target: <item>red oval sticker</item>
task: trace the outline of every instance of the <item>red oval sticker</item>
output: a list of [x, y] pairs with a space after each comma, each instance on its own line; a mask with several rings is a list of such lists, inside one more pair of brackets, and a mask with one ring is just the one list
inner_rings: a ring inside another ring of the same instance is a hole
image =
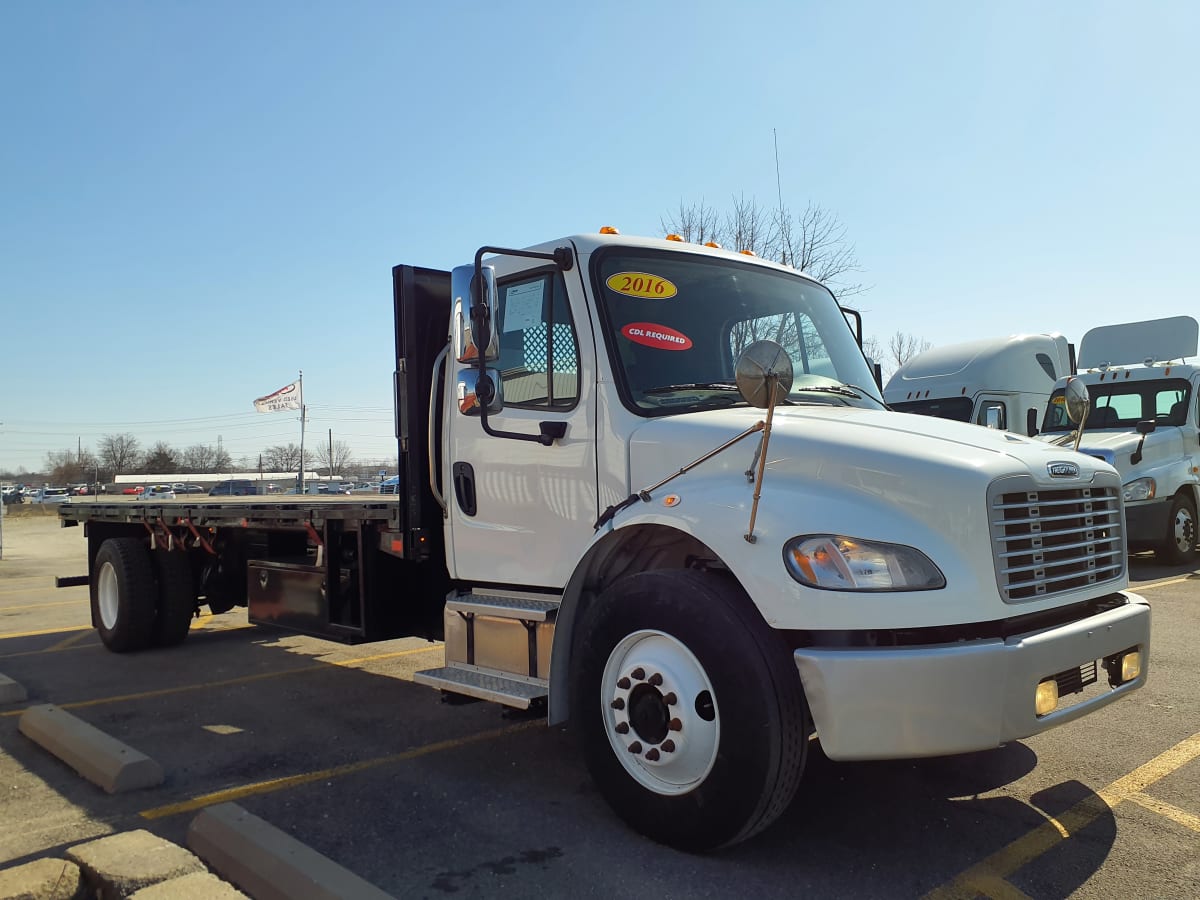
[[636, 343], [657, 349], [676, 350], [686, 350], [691, 348], [693, 344], [690, 338], [669, 327], [651, 323], [638, 322], [628, 324], [621, 329], [623, 336]]

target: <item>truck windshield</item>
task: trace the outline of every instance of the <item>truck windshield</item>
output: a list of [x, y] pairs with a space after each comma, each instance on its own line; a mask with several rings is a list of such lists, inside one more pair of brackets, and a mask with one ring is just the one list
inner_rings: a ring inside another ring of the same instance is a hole
[[[1190, 394], [1190, 385], [1185, 379], [1163, 379], [1150, 381], [1128, 381], [1111, 384], [1088, 384], [1091, 408], [1083, 430], [1120, 429], [1133, 430], [1140, 421], [1153, 421], [1159, 426], [1178, 426], [1186, 423]], [[1050, 397], [1042, 428], [1042, 432], [1069, 432], [1075, 427], [1067, 418], [1064, 391], [1058, 388]]]
[[925, 415], [965, 422], [971, 422], [973, 407], [972, 399], [965, 397], [895, 402], [889, 404], [894, 411]]
[[627, 248], [599, 251], [593, 259], [593, 273], [615, 369], [627, 406], [643, 415], [662, 415], [743, 403], [735, 385], [735, 366], [739, 354], [758, 339], [779, 342], [792, 358], [794, 371], [789, 403], [847, 405], [878, 408], [883, 405], [866, 361], [842, 312], [828, 289], [800, 275], [718, 257]]

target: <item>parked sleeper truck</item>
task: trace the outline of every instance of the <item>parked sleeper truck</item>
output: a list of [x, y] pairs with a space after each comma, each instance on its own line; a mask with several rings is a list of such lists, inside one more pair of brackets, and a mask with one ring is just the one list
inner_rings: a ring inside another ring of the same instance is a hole
[[1120, 480], [1108, 463], [1019, 436], [887, 411], [852, 328], [828, 289], [794, 269], [719, 248], [601, 233], [570, 237], [526, 250], [480, 248], [473, 264], [447, 272], [412, 266], [394, 268], [397, 427], [402, 490], [388, 498], [259, 497], [67, 505], [62, 523], [86, 525], [93, 623], [110, 650], [127, 651], [182, 641], [199, 604], [220, 612], [245, 604], [250, 619], [353, 643], [414, 635], [444, 640], [446, 666], [417, 674], [416, 681], [446, 692], [544, 712], [550, 724], [571, 720], [593, 779], [611, 806], [639, 832], [681, 849], [706, 850], [741, 841], [764, 828], [789, 805], [815, 735], [834, 761], [923, 757], [990, 749], [1095, 711], [1145, 683], [1150, 607], [1128, 591]]
[[[1079, 380], [1087, 386], [1091, 405], [1078, 449], [1107, 461], [1120, 472], [1126, 515], [1127, 542], [1133, 550], [1153, 549], [1161, 560], [1170, 564], [1193, 564], [1196, 559], [1198, 492], [1200, 488], [1200, 367], [1185, 361], [1197, 355], [1198, 322], [1193, 317], [1183, 316], [1093, 328], [1081, 340]], [[1075, 427], [1066, 414], [1065, 392], [1068, 379], [1061, 379], [1048, 402], [1041, 436], [1060, 445], [1073, 439]]]
[[1012, 335], [1005, 337], [970, 341], [932, 348], [913, 357], [894, 372], [884, 391], [884, 398], [893, 410], [934, 416], [978, 424], [1031, 436], [1036, 435], [1038, 423], [1057, 380], [1075, 372], [1074, 348], [1061, 333]]

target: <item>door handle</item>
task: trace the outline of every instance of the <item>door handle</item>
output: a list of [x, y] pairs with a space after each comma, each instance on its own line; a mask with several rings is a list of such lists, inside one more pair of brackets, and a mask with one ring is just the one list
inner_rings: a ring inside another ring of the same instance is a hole
[[455, 462], [452, 467], [452, 476], [456, 498], [459, 506], [463, 513], [468, 516], [474, 516], [477, 511], [476, 501], [475, 478], [471, 464], [464, 462]]

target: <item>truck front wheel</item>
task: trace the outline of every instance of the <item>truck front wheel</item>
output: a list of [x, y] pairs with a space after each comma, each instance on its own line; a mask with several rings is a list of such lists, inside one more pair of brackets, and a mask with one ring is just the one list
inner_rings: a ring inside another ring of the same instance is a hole
[[1197, 530], [1195, 505], [1189, 496], [1181, 492], [1173, 497], [1167, 524], [1167, 531], [1156, 555], [1165, 563], [1174, 565], [1194, 563], [1197, 556], [1196, 550]]
[[148, 550], [138, 538], [109, 538], [102, 543], [96, 555], [91, 586], [92, 617], [103, 643], [113, 652], [130, 652], [145, 648], [152, 642], [155, 623], [156, 588], [153, 569]]
[[683, 850], [701, 852], [737, 843], [766, 828], [789, 805], [799, 781], [807, 750], [809, 716], [799, 678], [786, 645], [764, 624], [738, 586], [726, 577], [687, 570], [642, 573], [617, 582], [590, 605], [578, 623], [571, 691], [571, 708], [589, 770], [608, 804], [633, 828], [654, 840]]

